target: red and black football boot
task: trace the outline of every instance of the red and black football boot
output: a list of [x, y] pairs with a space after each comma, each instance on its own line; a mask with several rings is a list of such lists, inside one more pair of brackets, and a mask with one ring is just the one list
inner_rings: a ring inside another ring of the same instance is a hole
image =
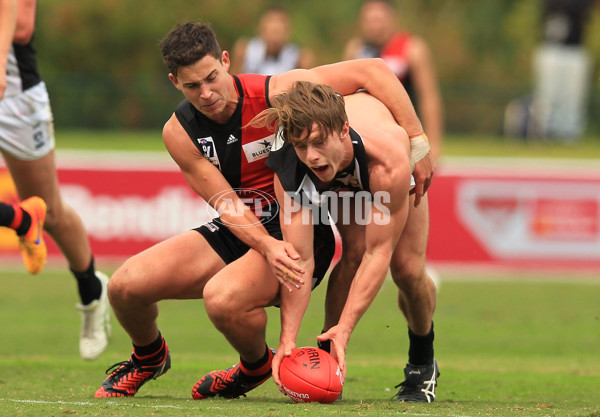
[[140, 387], [150, 380], [158, 378], [169, 370], [171, 365], [171, 360], [168, 348], [165, 356], [160, 364], [153, 366], [144, 366], [137, 362], [132, 355], [128, 361], [120, 362], [113, 365], [105, 371], [107, 374], [112, 371], [95, 394], [95, 398], [128, 397], [132, 397], [136, 394]]
[[192, 398], [199, 400], [217, 396], [229, 399], [237, 398], [241, 396], [245, 396], [245, 393], [255, 388], [263, 383], [271, 377], [271, 369], [269, 368], [268, 372], [262, 376], [258, 377], [249, 377], [243, 374], [239, 363], [227, 369], [212, 371], [200, 379], [195, 385], [192, 390]]

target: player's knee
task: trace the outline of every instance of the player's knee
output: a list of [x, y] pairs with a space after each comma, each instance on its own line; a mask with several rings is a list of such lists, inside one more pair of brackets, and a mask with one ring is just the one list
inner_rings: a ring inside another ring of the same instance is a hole
[[359, 250], [353, 249], [348, 251], [344, 251], [342, 256], [336, 268], [342, 268], [344, 271], [349, 272], [356, 271], [358, 268], [362, 260], [364, 254], [364, 250]]
[[140, 285], [144, 280], [136, 279], [136, 277], [141, 277], [139, 269], [132, 266], [130, 261], [126, 261], [112, 276], [108, 284], [108, 296], [112, 305], [131, 304], [134, 302], [139, 302], [143, 295], [141, 289], [148, 286], [147, 282]]
[[205, 307], [208, 315], [215, 325], [218, 327], [220, 322], [222, 324], [233, 319], [236, 314], [237, 306], [235, 302], [236, 297], [230, 294], [228, 290], [209, 281], [204, 289], [203, 295]]
[[64, 221], [64, 212], [61, 207], [48, 206], [44, 223], [44, 230], [51, 234], [55, 230], [59, 228]]
[[392, 262], [390, 265], [390, 269], [392, 277], [396, 285], [404, 292], [408, 292], [410, 293], [413, 288], [419, 285], [420, 281], [425, 277], [425, 268], [423, 263], [414, 261], [399, 262]]

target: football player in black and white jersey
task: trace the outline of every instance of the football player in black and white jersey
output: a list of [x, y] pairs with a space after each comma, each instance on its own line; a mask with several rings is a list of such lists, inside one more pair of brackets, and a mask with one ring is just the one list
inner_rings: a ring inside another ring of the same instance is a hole
[[[307, 273], [313, 268], [312, 233], [314, 223], [329, 221], [327, 217], [317, 213], [326, 205], [343, 238], [343, 250], [353, 252], [360, 263], [349, 288], [337, 282], [334, 287], [329, 285], [328, 298], [336, 298], [340, 307], [334, 325], [317, 338], [320, 342], [330, 341], [344, 375], [346, 371], [345, 353], [352, 331], [379, 291], [390, 267], [393, 280], [397, 286], [399, 306], [407, 321], [410, 339], [409, 360], [404, 372], [406, 379], [396, 397], [398, 401], [434, 402], [438, 371], [433, 354], [433, 315], [436, 303], [436, 287], [426, 273], [425, 264], [429, 220], [426, 195], [417, 207], [413, 203], [411, 174], [416, 159], [428, 153], [427, 147], [411, 153], [411, 144], [405, 130], [396, 123], [389, 110], [380, 102], [366, 93], [358, 93], [344, 98], [328, 86], [299, 81], [291, 90], [271, 100], [273, 107], [262, 112], [252, 123], [280, 129], [279, 137], [286, 142], [283, 146], [274, 145], [267, 164], [276, 171], [275, 190], [281, 209], [281, 222], [284, 239], [293, 245], [300, 254], [300, 262]], [[296, 346], [296, 336], [310, 297], [306, 287], [294, 293], [281, 293], [281, 313], [282, 327], [279, 348], [273, 362], [274, 381], [279, 384], [278, 366], [284, 355], [289, 355]]]

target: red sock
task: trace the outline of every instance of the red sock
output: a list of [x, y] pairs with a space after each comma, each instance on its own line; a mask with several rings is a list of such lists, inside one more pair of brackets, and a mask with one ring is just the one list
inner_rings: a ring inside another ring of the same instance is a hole
[[12, 229], [17, 230], [21, 224], [22, 223], [23, 215], [23, 211], [19, 204], [14, 204], [12, 206], [14, 210], [14, 217], [10, 225], [8, 226]]
[[240, 362], [240, 369], [245, 375], [250, 376], [263, 376], [270, 372], [273, 355], [271, 349], [267, 348], [266, 351], [265, 356], [258, 361], [254, 363], [248, 363], [242, 360]]

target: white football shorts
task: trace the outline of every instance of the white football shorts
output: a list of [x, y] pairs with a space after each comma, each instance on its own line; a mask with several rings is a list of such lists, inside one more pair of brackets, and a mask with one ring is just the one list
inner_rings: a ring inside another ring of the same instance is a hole
[[54, 149], [55, 145], [53, 118], [48, 94], [44, 81], [18, 95], [5, 97], [0, 102], [0, 149], [14, 157], [21, 160], [36, 160], [46, 155]]

